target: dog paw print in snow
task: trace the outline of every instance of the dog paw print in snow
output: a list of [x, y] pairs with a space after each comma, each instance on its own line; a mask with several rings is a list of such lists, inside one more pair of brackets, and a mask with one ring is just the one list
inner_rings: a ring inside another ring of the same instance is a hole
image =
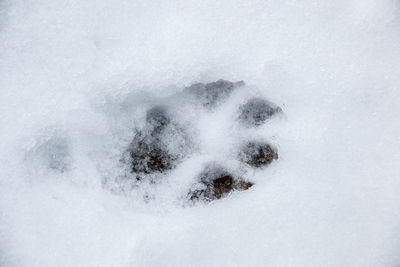
[[257, 135], [257, 131], [282, 113], [282, 109], [266, 99], [251, 92], [243, 82], [232, 82], [224, 80], [208, 83], [196, 83], [169, 97], [159, 99], [147, 107], [142, 118], [142, 126], [136, 129], [131, 142], [125, 152], [124, 161], [130, 171], [128, 177], [139, 186], [143, 181], [156, 186], [187, 161], [196, 157], [200, 160], [191, 160], [192, 169], [199, 170], [197, 174], [192, 173], [185, 178], [191, 181], [186, 189], [186, 200], [193, 202], [201, 201], [206, 202], [226, 197], [233, 191], [244, 191], [255, 185], [246, 175], [250, 170], [263, 169], [278, 158], [278, 152], [276, 147]]

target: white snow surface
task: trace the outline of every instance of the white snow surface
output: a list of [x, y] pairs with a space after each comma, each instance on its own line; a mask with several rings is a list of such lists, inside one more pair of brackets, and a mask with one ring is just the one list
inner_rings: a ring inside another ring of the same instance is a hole
[[[0, 2], [0, 266], [345, 266], [400, 266], [400, 2], [396, 0], [279, 1], [231, 0], [212, 1], [176, 0], [165, 1], [107, 0], [100, 1], [4, 0]], [[191, 125], [199, 149], [157, 184], [122, 192], [117, 191], [123, 170], [121, 155], [131, 140], [146, 106], [166, 98]], [[265, 169], [246, 172], [246, 177], [256, 184], [250, 189], [210, 203], [191, 206], [182, 205], [180, 198], [206, 162], [216, 160], [235, 170], [237, 162], [229, 156], [237, 145], [251, 138], [271, 141], [278, 148], [279, 159]], [[233, 81], [244, 80], [248, 87], [213, 111], [195, 110], [187, 107], [173, 97], [185, 87], [196, 82], [211, 82], [221, 78]], [[282, 107], [284, 115], [256, 129], [241, 129], [234, 118], [239, 103], [253, 95], [260, 95]], [[152, 192], [156, 198], [145, 203], [142, 190]]]

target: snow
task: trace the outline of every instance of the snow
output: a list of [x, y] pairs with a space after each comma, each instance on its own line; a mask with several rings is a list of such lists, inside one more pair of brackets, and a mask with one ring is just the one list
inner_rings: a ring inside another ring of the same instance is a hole
[[[400, 4], [395, 0], [281, 1], [232, 0], [212, 1], [137, 1], [115, 0], [96, 1], [4, 0], [0, 8], [0, 266], [399, 266], [400, 198], [400, 106]], [[188, 126], [195, 141], [194, 152], [157, 184], [146, 184], [129, 190], [121, 179], [127, 172], [120, 158], [133, 137], [134, 129], [141, 126], [147, 108], [160, 101], [175, 108], [176, 116]], [[211, 161], [218, 161], [256, 183], [250, 189], [207, 204], [182, 205], [182, 199], [204, 165]], [[245, 89], [237, 91], [215, 110], [200, 109], [184, 102], [180, 93], [184, 87], [197, 82], [212, 82], [221, 79], [246, 82]], [[278, 148], [279, 160], [262, 170], [243, 169], [234, 158], [236, 147], [249, 140], [266, 140]], [[255, 129], [242, 128], [235, 119], [240, 105], [254, 96], [264, 97], [281, 107], [284, 114]], [[143, 196], [149, 193], [156, 198], [143, 202]]]

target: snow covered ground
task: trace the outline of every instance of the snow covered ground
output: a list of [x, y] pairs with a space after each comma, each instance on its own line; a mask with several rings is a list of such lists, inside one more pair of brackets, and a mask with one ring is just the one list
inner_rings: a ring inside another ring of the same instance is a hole
[[[152, 1], [105, 0], [101, 1], [2, 0], [0, 7], [0, 266], [315, 266], [400, 266], [400, 4], [398, 0], [278, 1], [239, 0], [203, 1], [186, 0]], [[166, 98], [188, 121], [196, 147], [195, 152], [167, 175], [161, 183], [120, 191], [124, 171], [121, 156], [131, 141], [146, 106]], [[218, 161], [233, 169], [237, 167], [231, 152], [240, 143], [252, 139], [265, 139], [277, 146], [280, 158], [265, 169], [248, 171], [245, 176], [256, 184], [249, 189], [210, 203], [191, 206], [182, 205], [180, 198], [207, 161]], [[175, 97], [184, 87], [197, 82], [212, 82], [221, 78], [233, 81], [244, 80], [248, 86], [214, 111], [188, 109]], [[236, 124], [235, 113], [242, 100], [255, 95], [262, 96], [281, 106], [285, 115], [255, 129], [242, 129]], [[143, 195], [149, 192], [156, 198], [143, 202]]]

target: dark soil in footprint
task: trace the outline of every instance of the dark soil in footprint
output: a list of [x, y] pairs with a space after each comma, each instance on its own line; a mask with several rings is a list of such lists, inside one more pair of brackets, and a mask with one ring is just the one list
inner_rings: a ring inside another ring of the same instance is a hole
[[189, 199], [193, 201], [199, 200], [210, 201], [218, 199], [224, 197], [234, 190], [246, 190], [250, 188], [253, 184], [251, 182], [247, 182], [240, 178], [238, 178], [228, 172], [220, 166], [207, 166], [205, 170], [199, 175], [199, 185], [200, 189], [193, 190], [189, 192]]
[[239, 108], [240, 115], [239, 116], [239, 120], [243, 125], [248, 126], [258, 126], [264, 123], [273, 116], [278, 113], [282, 112], [281, 108], [266, 100], [261, 98], [253, 98], [249, 100]]
[[243, 81], [235, 82], [234, 83], [229, 81], [220, 79], [219, 81], [203, 84], [205, 83], [198, 83], [186, 88], [185, 90], [190, 93], [196, 96], [204, 107], [211, 109], [215, 107], [221, 102], [228, 98], [234, 90], [234, 89], [245, 85]]
[[243, 162], [253, 167], [257, 168], [266, 166], [270, 164], [274, 160], [278, 159], [278, 154], [275, 148], [273, 148], [270, 144], [263, 142], [255, 141], [251, 141], [244, 145], [241, 150], [239, 154], [239, 159]]
[[160, 106], [156, 106], [147, 111], [146, 116], [146, 122], [148, 126], [152, 128], [152, 135], [158, 135], [162, 134], [162, 131], [171, 123], [171, 119], [166, 107]]
[[147, 174], [158, 172], [163, 172], [172, 169], [177, 158], [173, 155], [171, 155], [160, 141], [149, 138], [141, 133], [138, 133], [135, 138], [129, 152], [131, 159], [131, 171], [138, 174], [142, 173]]
[[156, 106], [147, 111], [146, 118], [146, 128], [137, 132], [128, 150], [130, 158], [131, 170], [132, 172], [137, 174], [137, 179], [141, 179], [142, 174], [161, 173], [173, 169], [184, 154], [184, 149], [177, 151], [173, 151], [173, 148], [187, 147], [189, 142], [184, 130], [179, 127], [171, 118], [166, 108], [161, 106]]

